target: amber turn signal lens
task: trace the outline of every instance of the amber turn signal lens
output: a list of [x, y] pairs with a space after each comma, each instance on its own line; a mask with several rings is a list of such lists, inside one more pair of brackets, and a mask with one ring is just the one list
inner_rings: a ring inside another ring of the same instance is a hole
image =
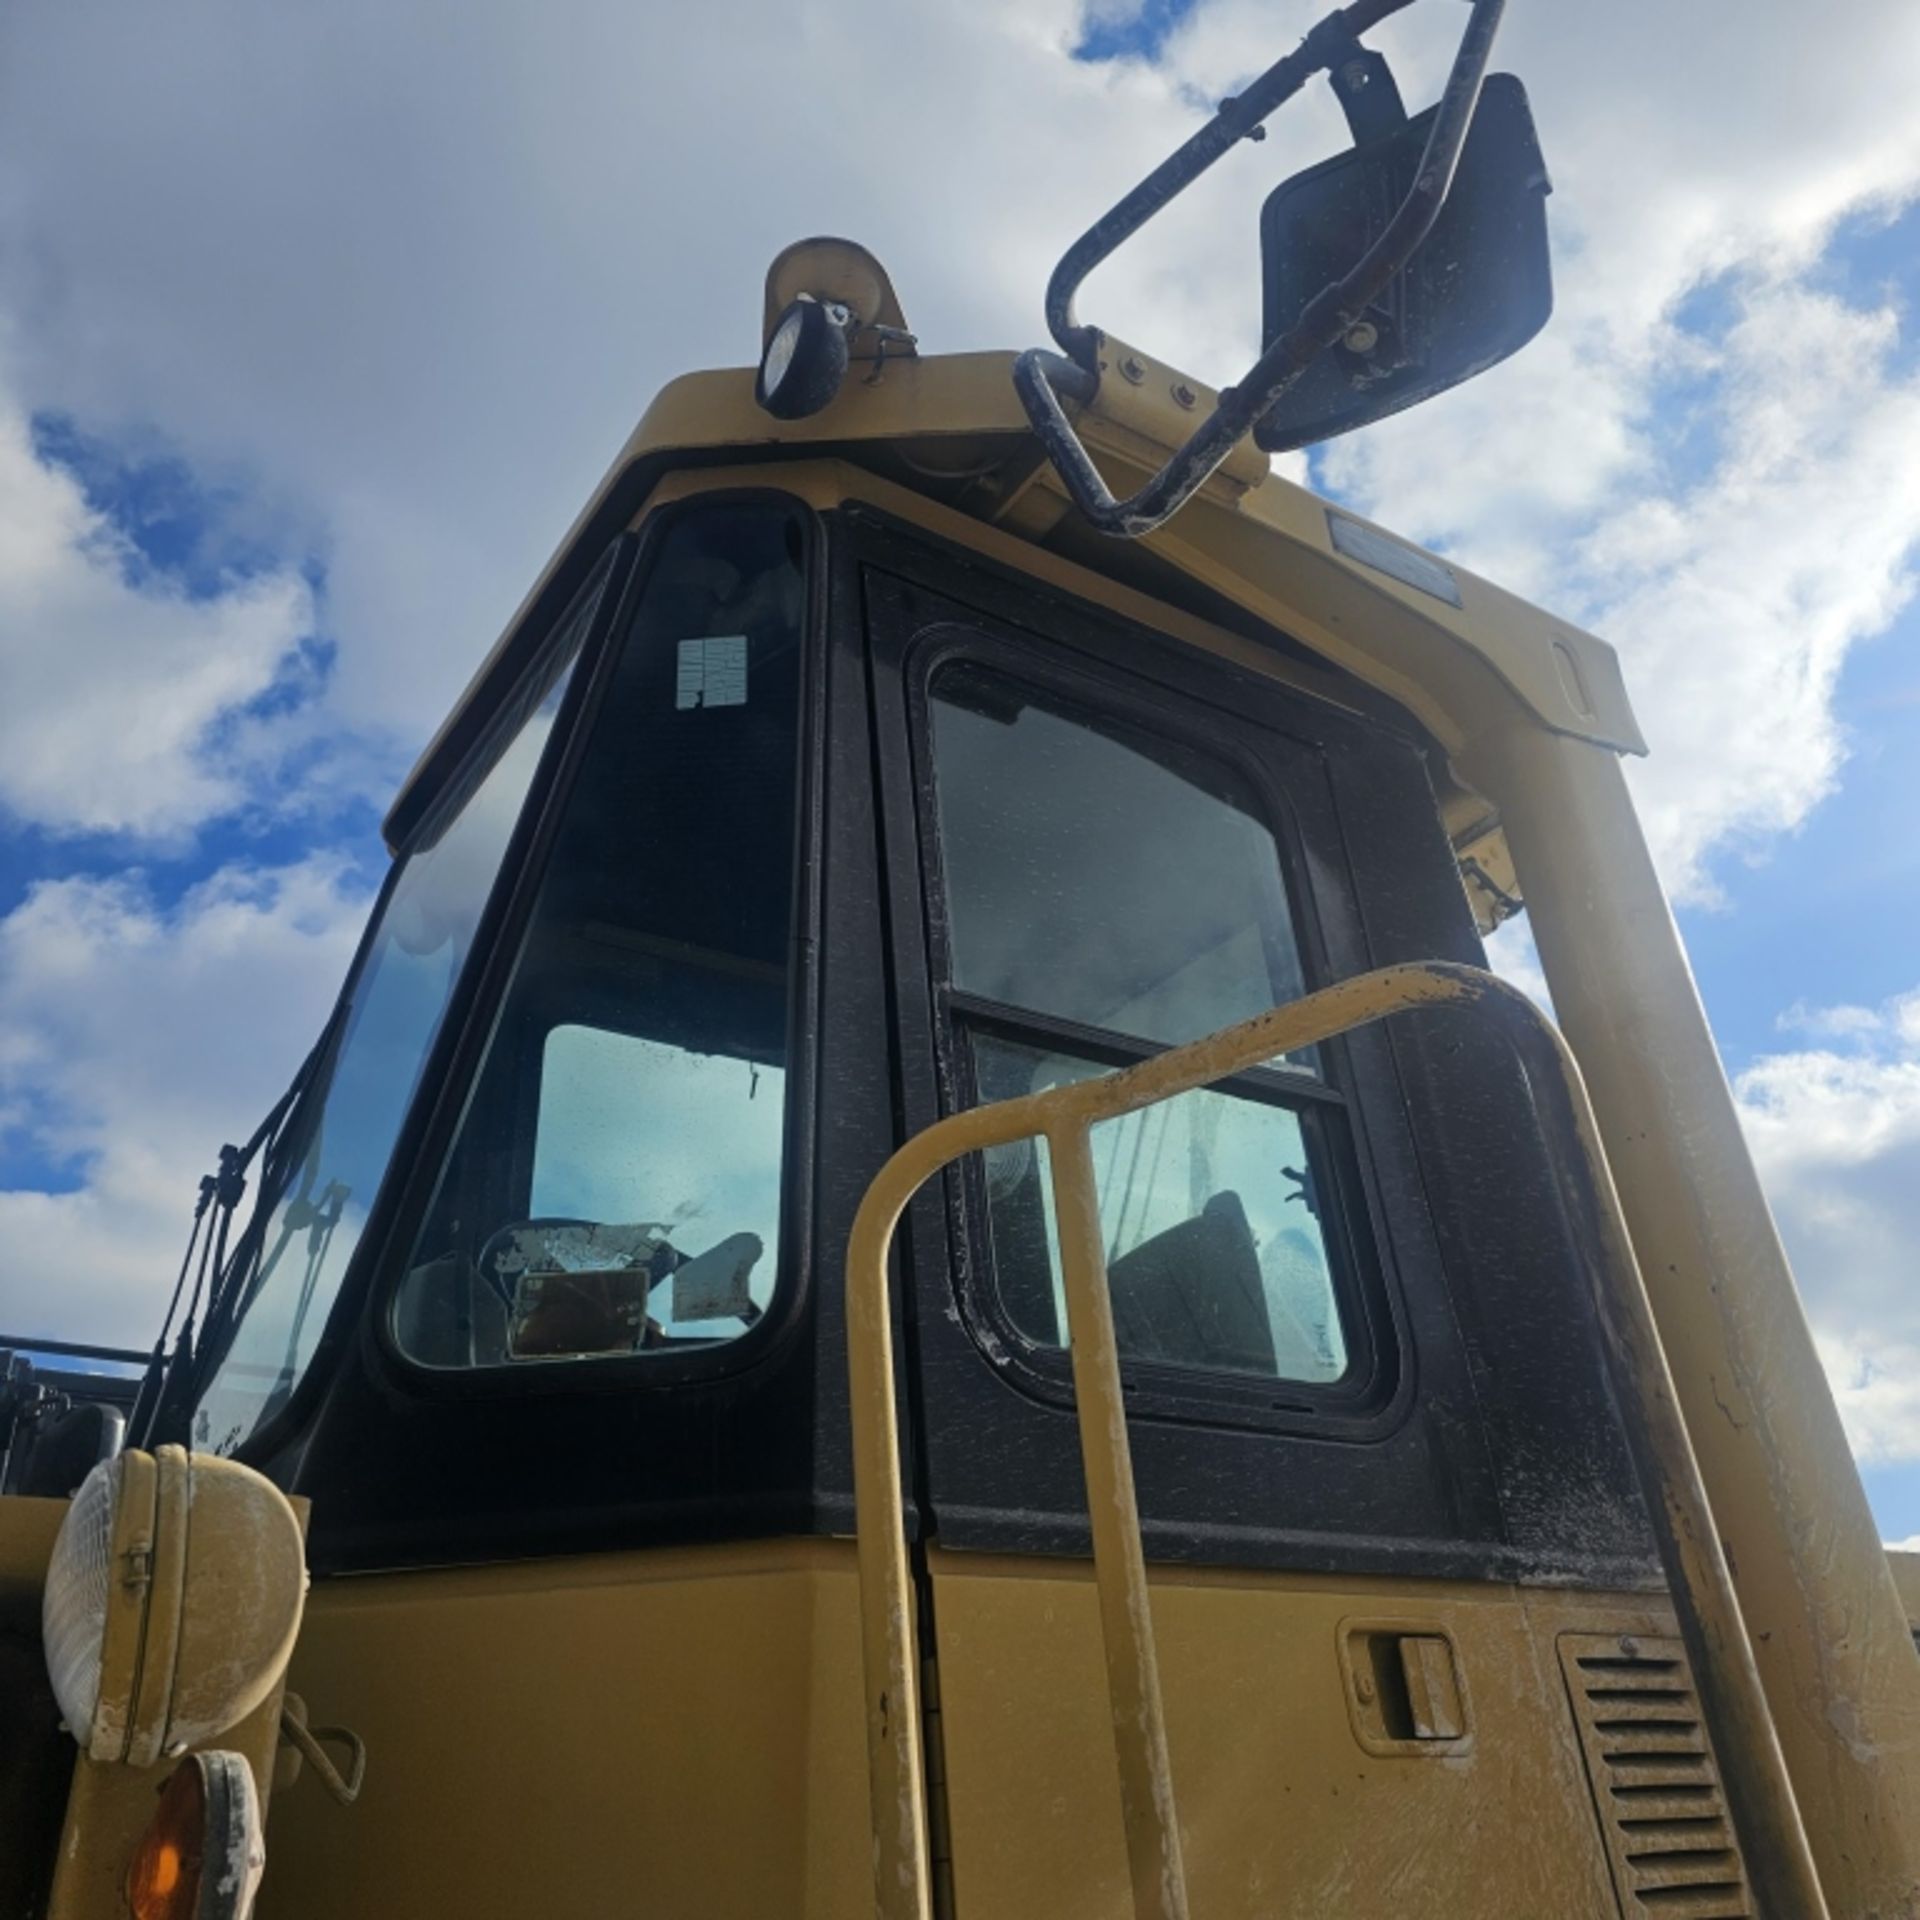
[[250, 1768], [241, 1756], [224, 1751], [191, 1755], [177, 1767], [162, 1790], [159, 1805], [135, 1851], [127, 1873], [126, 1895], [134, 1920], [245, 1920], [265, 1861], [258, 1806]]

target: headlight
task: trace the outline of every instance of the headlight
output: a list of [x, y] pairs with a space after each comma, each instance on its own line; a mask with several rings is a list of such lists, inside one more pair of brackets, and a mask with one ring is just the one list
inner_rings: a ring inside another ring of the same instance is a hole
[[145, 1766], [225, 1732], [263, 1701], [284, 1672], [298, 1629], [306, 1585], [300, 1523], [284, 1496], [264, 1477], [233, 1462], [164, 1447], [151, 1454], [131, 1449], [93, 1469], [72, 1502], [55, 1543], [43, 1597], [43, 1637], [52, 1686], [68, 1728], [93, 1760]]
[[781, 419], [803, 418], [821, 410], [836, 396], [848, 370], [854, 316], [847, 306], [802, 294], [788, 304], [768, 338], [756, 383], [756, 400], [767, 412]]
[[126, 1455], [96, 1465], [82, 1484], [59, 1530], [49, 1565], [43, 1599], [44, 1648], [53, 1691], [66, 1724], [85, 1745], [89, 1739], [100, 1694], [105, 1636], [114, 1563], [114, 1527], [118, 1515], [120, 1479]]

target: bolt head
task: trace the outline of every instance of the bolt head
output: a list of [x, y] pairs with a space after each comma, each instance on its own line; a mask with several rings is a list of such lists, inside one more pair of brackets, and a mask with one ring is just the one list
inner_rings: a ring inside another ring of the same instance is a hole
[[1176, 382], [1171, 389], [1173, 400], [1184, 409], [1192, 409], [1197, 403], [1197, 396], [1194, 390], [1184, 382]]
[[1361, 320], [1350, 328], [1344, 338], [1344, 343], [1349, 350], [1363, 355], [1372, 353], [1379, 343], [1379, 330], [1371, 321]]
[[1135, 356], [1129, 355], [1119, 363], [1119, 370], [1130, 383], [1139, 384], [1143, 382], [1146, 376], [1146, 368]]

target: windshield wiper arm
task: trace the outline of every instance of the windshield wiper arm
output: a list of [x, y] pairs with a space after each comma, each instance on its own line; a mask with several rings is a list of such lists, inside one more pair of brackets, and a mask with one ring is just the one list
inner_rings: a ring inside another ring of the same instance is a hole
[[[300, 1122], [340, 1027], [344, 1003], [336, 1009], [285, 1090], [243, 1146], [222, 1145], [217, 1172], [201, 1178], [189, 1241], [128, 1425], [129, 1444], [146, 1445], [182, 1430], [198, 1380], [196, 1357], [215, 1350], [226, 1338], [251, 1260], [257, 1253], [267, 1219], [293, 1168], [286, 1148], [301, 1133]], [[265, 1153], [253, 1214], [228, 1258], [228, 1235], [246, 1192], [248, 1167]], [[170, 1355], [166, 1346], [184, 1295], [186, 1308]], [[195, 1344], [195, 1320], [205, 1296], [205, 1317], [201, 1340]]]

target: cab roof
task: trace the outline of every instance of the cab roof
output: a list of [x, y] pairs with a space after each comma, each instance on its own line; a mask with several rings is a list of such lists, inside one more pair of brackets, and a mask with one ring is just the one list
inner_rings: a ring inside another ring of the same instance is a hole
[[[835, 459], [877, 474], [982, 522], [1165, 597], [1170, 570], [1405, 706], [1451, 756], [1489, 728], [1527, 722], [1623, 752], [1645, 752], [1613, 648], [1603, 641], [1273, 473], [1266, 455], [1244, 443], [1169, 524], [1137, 541], [1111, 540], [1080, 522], [1030, 430], [1012, 382], [1013, 352], [925, 355], [856, 333], [852, 372], [824, 410], [800, 420], [777, 420], [756, 404], [754, 368], [688, 373], [661, 389], [397, 797], [385, 824], [390, 846], [404, 841], [429, 794], [615, 534], [634, 519], [663, 475], [679, 468]], [[1097, 391], [1077, 408], [1076, 427], [1117, 491], [1129, 490], [1156, 469], [1214, 403], [1209, 388], [1108, 336]], [[781, 291], [795, 284], [858, 301], [854, 311], [898, 330], [905, 322], [880, 263], [849, 242], [813, 241], [786, 250], [768, 275], [768, 329]]]

